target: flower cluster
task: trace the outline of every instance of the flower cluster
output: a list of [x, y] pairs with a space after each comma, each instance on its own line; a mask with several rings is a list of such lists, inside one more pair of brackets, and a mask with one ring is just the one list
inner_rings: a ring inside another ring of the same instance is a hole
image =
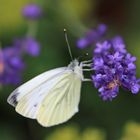
[[40, 46], [37, 41], [30, 37], [31, 38], [16, 39], [11, 47], [6, 47], [2, 49], [0, 49], [0, 84], [4, 84], [2, 85], [9, 84], [18, 84], [21, 80], [21, 74], [23, 70], [25, 67], [25, 65], [22, 59], [22, 57], [24, 54], [28, 54], [32, 56], [38, 56], [40, 51]]
[[32, 56], [38, 56], [40, 52], [40, 46], [39, 42], [38, 42], [32, 37], [24, 37], [26, 38], [19, 39], [15, 39], [14, 41], [14, 45], [20, 54], [21, 53], [26, 53]]
[[22, 38], [18, 39], [20, 38], [15, 39], [13, 45], [12, 45], [9, 47], [5, 47], [2, 49], [0, 49], [0, 85], [11, 84], [18, 84], [21, 80], [21, 76], [22, 72], [25, 67], [25, 65], [23, 59], [23, 54], [28, 54], [32, 56], [38, 56], [40, 52], [40, 45], [38, 41], [35, 38], [34, 30], [36, 30], [36, 27], [33, 26], [35, 21], [36, 20], [41, 17], [42, 13], [42, 10], [40, 6], [36, 4], [30, 4], [28, 5], [27, 5], [23, 8], [22, 13], [23, 17], [27, 18], [26, 19], [30, 20], [30, 25], [27, 32], [27, 35]]
[[102, 39], [102, 38], [105, 34], [107, 30], [107, 26], [104, 24], [99, 24], [97, 28], [92, 29], [88, 31], [84, 37], [79, 39], [77, 42], [77, 47], [81, 49], [82, 49], [88, 46], [93, 44], [94, 43], [95, 43], [100, 40]]
[[25, 66], [23, 61], [20, 55], [15, 47], [7, 47], [3, 49], [0, 49], [0, 84], [4, 84], [2, 85], [9, 84], [18, 84], [21, 80], [21, 73], [24, 68], [24, 66]]
[[93, 59], [93, 68], [95, 72], [95, 73], [92, 77], [93, 82], [96, 88], [98, 88], [99, 93], [100, 91], [100, 96], [101, 96], [103, 100], [111, 100], [117, 96], [119, 91], [119, 88], [120, 86], [130, 91], [134, 94], [136, 94], [139, 92], [140, 88], [139, 82], [140, 80], [136, 78], [136, 65], [133, 63], [136, 61], [136, 57], [132, 56], [130, 53], [129, 54], [125, 48], [125, 45], [123, 39], [120, 37], [116, 37], [110, 40], [107, 40], [101, 43], [97, 43], [93, 53], [94, 54]]

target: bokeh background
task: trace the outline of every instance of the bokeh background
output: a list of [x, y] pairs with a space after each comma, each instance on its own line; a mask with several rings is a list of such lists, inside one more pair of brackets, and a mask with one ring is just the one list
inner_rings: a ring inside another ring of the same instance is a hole
[[[37, 21], [36, 32], [35, 36], [41, 45], [41, 50], [40, 55], [36, 57], [27, 56], [23, 57], [26, 64], [26, 67], [22, 74], [22, 83], [47, 70], [67, 65], [70, 63], [70, 59], [64, 37], [63, 28], [67, 28], [69, 40], [71, 45], [72, 53], [76, 57], [88, 51], [89, 53], [89, 58], [93, 57], [91, 49], [87, 49], [81, 50], [76, 47], [76, 43], [77, 39], [83, 36], [85, 31], [90, 28], [95, 27], [100, 23], [104, 23], [109, 27], [108, 34], [111, 35], [120, 35], [124, 38], [128, 51], [137, 57], [137, 76], [140, 77], [140, 15], [139, 17], [140, 10], [139, 6], [140, 2], [139, 0], [65, 0], [31, 0], [33, 1], [25, 0], [0, 0], [0, 41], [3, 47], [10, 46], [12, 43], [14, 38], [20, 37], [24, 37], [28, 29], [28, 22], [23, 17], [21, 13], [22, 8], [27, 4], [34, 2], [42, 6], [44, 14], [43, 18], [42, 18]], [[129, 92], [121, 90], [118, 97], [114, 100], [110, 102], [106, 102], [102, 101], [98, 94], [97, 90], [93, 87], [92, 83], [83, 83], [81, 93], [80, 112], [67, 122], [63, 124], [49, 128], [44, 128], [38, 124], [35, 120], [28, 119], [21, 116], [14, 111], [14, 108], [9, 105], [6, 100], [9, 95], [18, 85], [1, 85], [0, 90], [0, 140], [74, 140], [140, 140], [140, 95], [133, 95]]]

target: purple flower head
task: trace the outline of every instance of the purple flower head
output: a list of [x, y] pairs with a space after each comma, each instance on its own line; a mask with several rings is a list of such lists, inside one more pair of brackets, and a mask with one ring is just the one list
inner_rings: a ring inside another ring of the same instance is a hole
[[22, 13], [22, 15], [26, 18], [31, 20], [35, 20], [41, 17], [42, 15], [42, 10], [40, 6], [36, 4], [30, 4], [28, 5], [27, 5], [23, 8]]
[[0, 52], [0, 63], [1, 61], [0, 66], [0, 83], [3, 84], [18, 84], [21, 80], [21, 73], [24, 68], [24, 64], [18, 52], [15, 47], [9, 47], [2, 49]]
[[136, 57], [133, 57], [130, 53], [129, 54], [125, 48], [125, 45], [121, 37], [116, 37], [109, 41], [105, 41], [102, 43], [98, 43], [96, 44], [96, 48], [94, 49], [93, 66], [94, 71], [95, 69], [95, 73], [96, 74], [92, 75], [92, 79], [95, 86], [98, 90], [100, 92], [100, 96], [101, 96], [103, 100], [111, 100], [117, 96], [119, 91], [119, 88], [120, 86], [130, 91], [134, 94], [136, 94], [139, 92], [140, 88], [139, 82], [140, 82], [136, 77], [136, 65], [133, 63], [136, 61]]
[[88, 46], [93, 44], [102, 39], [102, 38], [105, 34], [107, 30], [107, 28], [105, 24], [99, 24], [97, 28], [92, 29], [86, 33], [85, 37], [81, 38], [77, 41], [77, 47], [82, 49]]
[[26, 38], [23, 42], [23, 46], [26, 52], [32, 56], [38, 56], [40, 52], [40, 45], [34, 38], [30, 37]]
[[37, 42], [34, 38], [30, 37], [27, 37], [23, 39], [17, 39], [14, 41], [14, 45], [17, 49], [19, 52], [24, 53], [24, 52], [27, 53], [32, 56], [38, 56], [40, 52], [40, 46], [39, 42]]

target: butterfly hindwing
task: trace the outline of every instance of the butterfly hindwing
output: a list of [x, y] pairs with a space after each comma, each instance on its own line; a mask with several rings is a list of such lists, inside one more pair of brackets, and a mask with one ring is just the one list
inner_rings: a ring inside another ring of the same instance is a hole
[[50, 90], [48, 94], [43, 100], [40, 107], [39, 111], [37, 115], [37, 119], [40, 124], [44, 126], [48, 127], [62, 123], [66, 121], [72, 117], [77, 111], [78, 113], [78, 108], [80, 97], [81, 81], [80, 79], [75, 73], [71, 72], [67, 74], [65, 75], [67, 76], [62, 75], [64, 76], [63, 80], [62, 80], [58, 83]]

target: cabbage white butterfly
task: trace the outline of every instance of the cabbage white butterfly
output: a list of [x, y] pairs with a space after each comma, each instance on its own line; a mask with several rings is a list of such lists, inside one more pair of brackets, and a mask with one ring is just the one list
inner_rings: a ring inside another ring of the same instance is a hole
[[16, 112], [17, 112], [23, 116], [28, 118], [35, 119], [43, 126], [48, 127], [59, 124], [65, 122], [71, 118], [74, 114], [78, 112], [78, 107], [80, 99], [80, 95], [81, 85], [82, 81], [92, 81], [89, 79], [85, 79], [83, 75], [83, 71], [89, 71], [92, 69], [83, 69], [83, 67], [90, 67], [91, 65], [91, 60], [87, 61], [79, 62], [78, 59], [73, 59], [68, 40], [66, 32], [66, 29], [64, 29], [65, 36], [69, 52], [72, 60], [68, 66], [66, 67], [57, 68], [43, 73], [30, 80], [13, 91], [7, 100], [9, 104], [15, 107]]

